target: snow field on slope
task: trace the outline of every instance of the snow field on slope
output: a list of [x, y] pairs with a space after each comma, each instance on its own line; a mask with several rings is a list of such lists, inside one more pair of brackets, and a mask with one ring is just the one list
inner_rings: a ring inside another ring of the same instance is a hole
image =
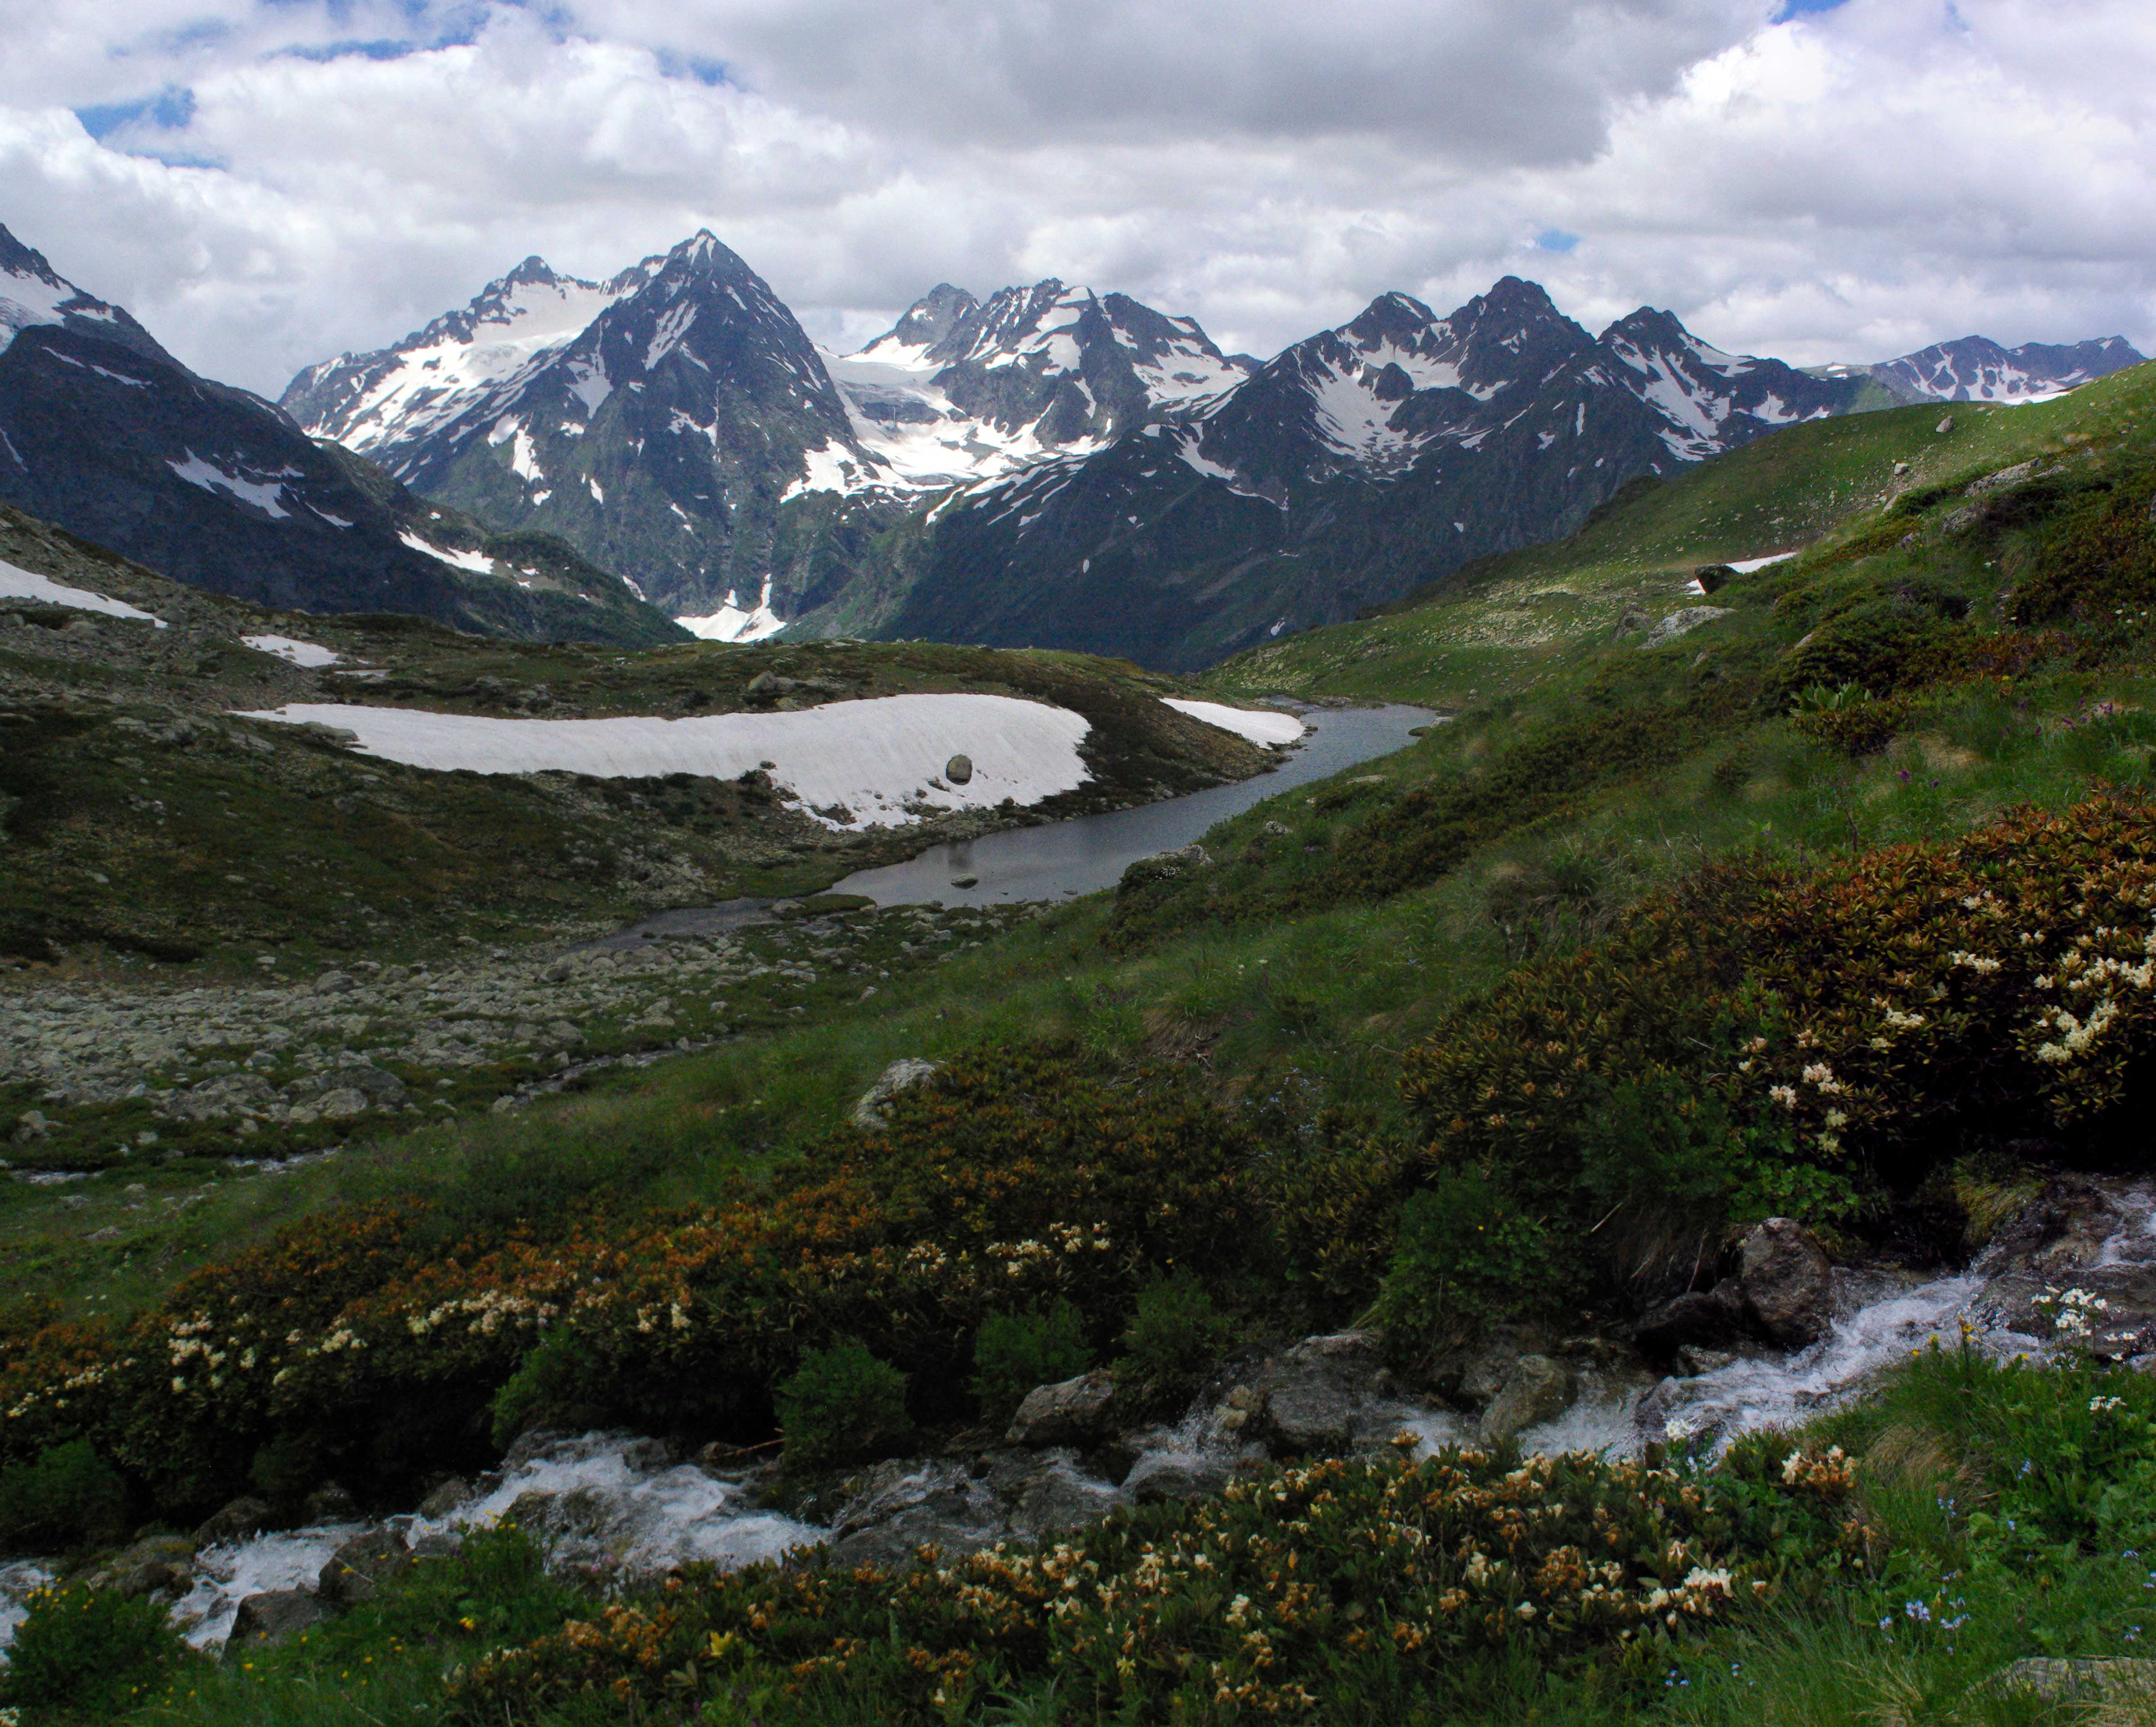
[[707, 614], [676, 617], [674, 621], [699, 638], [731, 643], [751, 643], [777, 633], [786, 625], [772, 607], [773, 578], [765, 577], [756, 607], [746, 609], [738, 606], [737, 590], [729, 589], [726, 601], [716, 612]]
[[317, 669], [340, 664], [343, 656], [316, 643], [275, 634], [244, 635], [240, 639], [244, 646], [280, 658], [301, 667]]
[[127, 603], [85, 590], [61, 584], [0, 560], [0, 598], [24, 599], [123, 618], [151, 622], [158, 628], [167, 628], [166, 622]]
[[1162, 698], [1164, 705], [1194, 719], [1239, 735], [1252, 743], [1269, 747], [1282, 747], [1300, 739], [1306, 728], [1302, 720], [1292, 714], [1247, 710], [1219, 704], [1185, 699]]
[[[1045, 704], [993, 694], [917, 694], [839, 702], [793, 712], [557, 720], [505, 719], [338, 704], [295, 704], [240, 717], [343, 728], [357, 735], [362, 751], [420, 768], [495, 773], [572, 771], [601, 777], [649, 777], [679, 772], [733, 779], [769, 761], [771, 779], [812, 808], [844, 804], [857, 825], [910, 826], [909, 802], [944, 809], [993, 807], [1008, 798], [1024, 806], [1081, 786], [1090, 776], [1078, 748], [1091, 728], [1081, 715]], [[934, 786], [952, 756], [963, 753], [973, 761], [973, 776], [965, 787]], [[850, 824], [819, 817], [834, 829]]]

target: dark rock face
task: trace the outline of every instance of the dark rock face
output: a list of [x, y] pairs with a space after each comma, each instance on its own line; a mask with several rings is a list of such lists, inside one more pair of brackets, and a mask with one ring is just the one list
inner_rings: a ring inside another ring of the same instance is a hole
[[1807, 1229], [1789, 1218], [1772, 1218], [1755, 1227], [1740, 1243], [1736, 1279], [1748, 1317], [1770, 1340], [1787, 1349], [1814, 1343], [1829, 1330], [1832, 1320], [1831, 1268], [1825, 1254]]

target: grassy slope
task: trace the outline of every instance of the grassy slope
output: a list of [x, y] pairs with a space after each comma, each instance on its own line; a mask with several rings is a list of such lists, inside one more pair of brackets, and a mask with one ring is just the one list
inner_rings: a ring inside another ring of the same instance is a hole
[[[1852, 760], [1808, 738], [1758, 700], [1714, 711], [1643, 771], [1619, 765], [1491, 827], [1444, 874], [1386, 898], [1226, 925], [1190, 923], [1118, 956], [1102, 948], [1111, 908], [1098, 901], [1061, 909], [865, 1008], [838, 1008], [804, 1027], [672, 1063], [531, 1117], [434, 1130], [270, 1190], [234, 1184], [198, 1209], [205, 1238], [238, 1239], [341, 1197], [445, 1191], [566, 1144], [603, 1166], [632, 1140], [680, 1150], [626, 1174], [654, 1202], [704, 1197], [735, 1171], [772, 1171], [826, 1128], [886, 1059], [1031, 1035], [1070, 1036], [1106, 1070], [1159, 1056], [1200, 1068], [1224, 1098], [1303, 1118], [1327, 1105], [1386, 1117], [1400, 1048], [1532, 947], [1572, 939], [1656, 882], [1729, 846], [1761, 843], [1802, 858], [1961, 829], [2009, 802], [2066, 802], [2098, 778], [2140, 778], [2144, 763], [2043, 725], [2101, 698], [2146, 705], [2156, 693], [2137, 649], [2085, 672], [2060, 662], [2021, 681], [2011, 700], [1989, 685], [1958, 685], [1931, 696], [1886, 752]], [[1574, 709], [1682, 707], [1708, 674], [1755, 692], [1775, 674], [1809, 618], [1777, 602], [1807, 583], [1806, 566], [1777, 566], [1714, 597], [1733, 613], [1654, 653], [1612, 633], [1628, 607], [1656, 618], [1681, 606], [1694, 567], [1861, 534], [1908, 462], [1905, 486], [1969, 479], [2041, 453], [2092, 469], [2145, 463], [2156, 424], [2156, 368], [2142, 368], [2033, 409], [1955, 409], [1956, 430], [1938, 435], [1934, 407], [1795, 428], [1630, 500], [1564, 545], [1516, 554], [1393, 613], [1278, 643], [1221, 667], [1209, 679], [1220, 691], [1418, 700], [1457, 710], [1459, 720], [1373, 769], [1249, 813], [1206, 841], [1217, 857], [1247, 859], [1253, 884], [1291, 877], [1310, 850], [1368, 824], [1406, 787], [1476, 779]], [[1967, 1683], [1967, 1658], [1874, 1643], [1830, 1614], [1763, 1635], [1737, 1653], [1779, 1695], [1774, 1719], [1877, 1719], [1898, 1686]], [[1487, 1718], [1735, 1719], [1758, 1707], [1756, 1696], [1688, 1661], [1691, 1697], [1567, 1705], [1489, 1694]], [[1997, 537], [1961, 540], [1943, 527], [1953, 499], [1912, 522], [1925, 538], [1905, 561], [1974, 602], [1989, 592]], [[1845, 1661], [1851, 1679], [1830, 1698], [1810, 1685], [1808, 1663]], [[2056, 1620], [2059, 1604], [2030, 1596], [1999, 1605], [2005, 1621]], [[1522, 903], [1510, 885], [1561, 877], [1572, 884]], [[1978, 603], [1966, 628], [1992, 631], [1996, 614]], [[2014, 1653], [2010, 1632], [1971, 1648]], [[242, 1719], [237, 1697], [207, 1719]]]

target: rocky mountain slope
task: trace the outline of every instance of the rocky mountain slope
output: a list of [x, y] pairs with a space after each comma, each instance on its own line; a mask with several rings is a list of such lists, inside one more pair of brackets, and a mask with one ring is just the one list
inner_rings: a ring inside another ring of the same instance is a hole
[[1833, 417], [1861, 406], [1858, 382], [1811, 377], [1777, 361], [1725, 355], [1693, 336], [1671, 315], [1642, 308], [1595, 337], [1560, 313], [1538, 286], [1508, 277], [1444, 319], [1406, 295], [1383, 295], [1350, 323], [1293, 346], [1232, 390], [1111, 447], [977, 488], [942, 511], [915, 579], [891, 625], [894, 633], [987, 640], [1053, 639], [1173, 665], [1197, 666], [1268, 637], [1349, 616], [1479, 557], [1566, 533], [1632, 478], [1666, 473], [1794, 422]]
[[486, 633], [634, 643], [662, 640], [676, 632], [619, 582], [558, 540], [540, 534], [501, 534], [471, 518], [424, 502], [372, 464], [335, 445], [316, 445], [278, 409], [251, 394], [198, 377], [171, 356], [131, 316], [58, 277], [43, 257], [0, 228], [0, 497], [190, 585], [282, 608], [315, 612], [403, 612]]

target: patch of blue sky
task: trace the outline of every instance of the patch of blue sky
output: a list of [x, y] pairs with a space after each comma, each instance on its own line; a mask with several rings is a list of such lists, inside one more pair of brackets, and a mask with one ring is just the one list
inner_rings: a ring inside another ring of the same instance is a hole
[[1774, 22], [1780, 23], [1799, 16], [1827, 13], [1848, 3], [1848, 0], [1784, 0], [1775, 16]]
[[192, 121], [195, 109], [195, 96], [191, 88], [168, 86], [153, 95], [130, 101], [89, 105], [73, 110], [89, 135], [100, 141], [124, 127], [143, 122], [167, 131], [183, 129]]
[[662, 74], [670, 78], [687, 78], [708, 86], [717, 86], [732, 81], [725, 62], [706, 57], [679, 54], [671, 50], [660, 49], [654, 51], [654, 59]]
[[1535, 235], [1533, 244], [1537, 249], [1554, 254], [1571, 254], [1579, 243], [1579, 235], [1552, 227]]

